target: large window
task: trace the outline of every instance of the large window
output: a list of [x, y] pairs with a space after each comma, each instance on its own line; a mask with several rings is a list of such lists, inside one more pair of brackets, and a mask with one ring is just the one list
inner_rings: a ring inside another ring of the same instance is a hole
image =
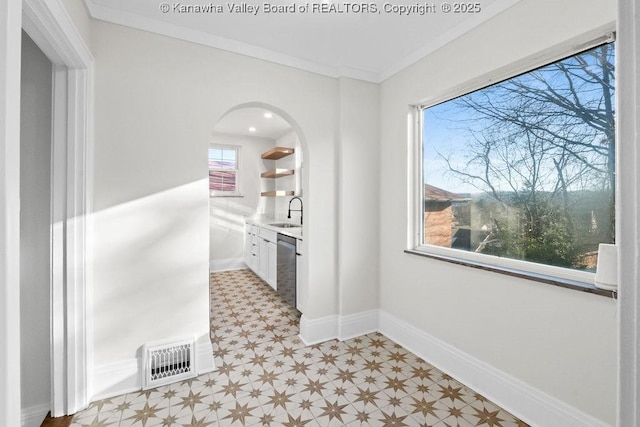
[[424, 250], [446, 248], [445, 254], [492, 263], [501, 260], [516, 260], [577, 271], [593, 271], [596, 266], [598, 243], [614, 243], [615, 229], [615, 96], [614, 43], [608, 43], [501, 82], [421, 110], [422, 167], [420, 244]]
[[211, 196], [236, 196], [240, 194], [238, 177], [239, 173], [238, 167], [239, 147], [221, 146], [211, 146], [209, 149], [208, 159], [209, 165], [209, 187]]

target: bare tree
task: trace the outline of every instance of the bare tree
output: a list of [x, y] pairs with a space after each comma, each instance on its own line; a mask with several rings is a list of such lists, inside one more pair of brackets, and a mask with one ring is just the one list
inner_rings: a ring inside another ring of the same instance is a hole
[[615, 68], [613, 44], [607, 44], [459, 98], [454, 101], [457, 111], [462, 111], [461, 117], [454, 118], [457, 128], [465, 132], [468, 138], [463, 161], [449, 155], [441, 154], [450, 172], [460, 181], [470, 184], [487, 193], [501, 203], [517, 207], [530, 217], [528, 224], [533, 224], [541, 206], [548, 210], [553, 205], [564, 218], [565, 226], [572, 234], [574, 223], [570, 212], [571, 194], [581, 191], [596, 191], [608, 193], [609, 217], [605, 223], [608, 241], [613, 241], [615, 232], [614, 214], [615, 152]]

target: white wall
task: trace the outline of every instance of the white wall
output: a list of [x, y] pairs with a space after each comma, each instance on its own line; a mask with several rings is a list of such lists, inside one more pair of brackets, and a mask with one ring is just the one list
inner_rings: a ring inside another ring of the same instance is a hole
[[[270, 168], [274, 166], [280, 169], [291, 169], [295, 171], [293, 175], [283, 177], [273, 180], [271, 189], [276, 190], [289, 190], [294, 191], [295, 195], [303, 199], [302, 179], [303, 151], [297, 133], [293, 130], [283, 135], [275, 141], [275, 146], [288, 147], [296, 149], [294, 155], [287, 156], [277, 161], [264, 161]], [[275, 219], [300, 223], [300, 212], [291, 212], [291, 219], [287, 218], [288, 212], [289, 202], [293, 197], [276, 197], [274, 201], [274, 209], [272, 213]], [[299, 202], [295, 201], [292, 205], [292, 209], [299, 209]], [[304, 204], [303, 206], [303, 216], [304, 214]]]
[[34, 418], [29, 420], [28, 425], [40, 425], [50, 407], [51, 397], [50, 342], [50, 273], [51, 175], [52, 63], [23, 31], [22, 45], [21, 120], [20, 171], [21, 206], [20, 229], [21, 246], [20, 251], [21, 266], [20, 270], [21, 358], [22, 363], [21, 376], [23, 413]]
[[378, 118], [379, 114], [379, 86], [342, 77], [339, 81], [340, 87], [339, 116], [340, 124], [340, 171], [338, 189], [340, 203], [339, 220], [339, 248], [340, 314], [344, 316], [363, 312], [378, 308], [378, 245], [379, 213], [378, 202], [381, 197], [378, 186], [379, 142]]
[[615, 424], [617, 351], [616, 332], [616, 301], [602, 297], [428, 259], [403, 253], [407, 245], [408, 190], [407, 185], [407, 121], [409, 105], [436, 98], [464, 83], [615, 20], [615, 1], [532, 1], [526, 0], [382, 83], [380, 97], [381, 148], [380, 153], [380, 307], [384, 311], [476, 359], [586, 414], [609, 424]]
[[[131, 367], [141, 345], [150, 340], [184, 334], [209, 335], [208, 300], [209, 226], [206, 153], [215, 124], [229, 109], [242, 104], [261, 103], [291, 122], [301, 136], [307, 174], [304, 181], [308, 219], [304, 234], [307, 239], [309, 298], [306, 315], [313, 319], [336, 313], [335, 150], [336, 118], [334, 112], [337, 86], [335, 80], [261, 61], [102, 22], [93, 22], [91, 36], [92, 51], [96, 60], [95, 115], [94, 325], [94, 358], [97, 371], [107, 373], [116, 368], [113, 362]], [[96, 388], [114, 390], [127, 382], [126, 377], [120, 384], [103, 377]]]
[[259, 196], [266, 184], [260, 175], [266, 169], [261, 158], [262, 153], [274, 147], [275, 141], [271, 139], [242, 136], [215, 134], [211, 141], [215, 144], [239, 147], [239, 183], [242, 197], [210, 197], [210, 258], [212, 271], [217, 271], [235, 268], [242, 268], [243, 264], [244, 238], [244, 231], [245, 219], [254, 215], [269, 212], [273, 213], [273, 199]]

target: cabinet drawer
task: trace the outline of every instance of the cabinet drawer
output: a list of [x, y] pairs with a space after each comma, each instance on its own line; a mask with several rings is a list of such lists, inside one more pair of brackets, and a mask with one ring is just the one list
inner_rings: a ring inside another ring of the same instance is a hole
[[258, 228], [258, 237], [269, 241], [275, 243], [277, 242], [277, 232], [259, 227]]
[[246, 227], [246, 232], [250, 234], [256, 234], [256, 226], [252, 224], [248, 224], [247, 222]]
[[257, 245], [258, 241], [256, 234], [253, 234], [247, 231], [245, 237], [247, 246], [253, 246]]

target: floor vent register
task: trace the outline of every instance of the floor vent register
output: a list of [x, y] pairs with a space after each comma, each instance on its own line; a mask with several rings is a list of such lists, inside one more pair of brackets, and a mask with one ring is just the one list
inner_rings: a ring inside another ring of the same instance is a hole
[[147, 389], [179, 381], [196, 376], [195, 363], [195, 341], [192, 339], [181, 339], [183, 340], [151, 344], [144, 345], [144, 350], [143, 389]]

